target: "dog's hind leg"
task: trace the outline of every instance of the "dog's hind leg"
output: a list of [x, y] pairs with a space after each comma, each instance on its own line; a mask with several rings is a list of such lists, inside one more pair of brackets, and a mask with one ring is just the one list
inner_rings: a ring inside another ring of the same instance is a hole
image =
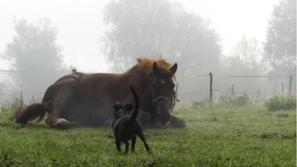
[[143, 132], [139, 132], [137, 135], [143, 142], [147, 152], [150, 152], [150, 149], [148, 145], [144, 136]]
[[116, 147], [118, 152], [121, 152], [121, 144], [120, 140], [116, 137], [115, 142]]
[[131, 152], [135, 152], [135, 147], [136, 139], [136, 135], [133, 135], [131, 139]]
[[129, 142], [127, 140], [125, 143], [125, 154], [127, 154], [129, 150]]

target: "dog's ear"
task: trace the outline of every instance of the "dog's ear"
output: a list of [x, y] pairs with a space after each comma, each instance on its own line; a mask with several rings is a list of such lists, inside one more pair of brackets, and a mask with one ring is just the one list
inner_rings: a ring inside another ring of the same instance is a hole
[[113, 107], [115, 110], [116, 112], [118, 109], [118, 105], [116, 104], [114, 104]]
[[119, 102], [116, 102], [113, 106], [113, 107], [116, 111], [120, 109], [121, 105]]
[[128, 103], [126, 104], [125, 105], [125, 111], [131, 111], [133, 109], [133, 105]]
[[114, 118], [118, 118], [120, 115], [120, 110], [119, 110], [117, 105], [114, 105], [115, 110], [113, 112]]

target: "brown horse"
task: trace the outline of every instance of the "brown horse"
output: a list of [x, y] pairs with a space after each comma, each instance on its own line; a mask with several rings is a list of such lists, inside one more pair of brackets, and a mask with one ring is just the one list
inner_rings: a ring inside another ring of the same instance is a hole
[[172, 65], [163, 59], [154, 60], [152, 59], [142, 58], [136, 60], [139, 62], [127, 71], [121, 74], [113, 74], [101, 73], [87, 74], [76, 72], [64, 76], [59, 79], [48, 88], [45, 93], [41, 103], [31, 104], [20, 113], [16, 113], [16, 122], [23, 125], [39, 116], [43, 117], [47, 113], [46, 123], [51, 126], [56, 127], [63, 127], [71, 125], [86, 126], [104, 126], [107, 122], [113, 118], [113, 104], [119, 101], [133, 104], [133, 97], [128, 86], [133, 86], [139, 95], [140, 102], [140, 122], [146, 126], [159, 124], [163, 125], [168, 123], [172, 117], [170, 113], [173, 109], [176, 100], [174, 88], [175, 73], [177, 69], [177, 64]]

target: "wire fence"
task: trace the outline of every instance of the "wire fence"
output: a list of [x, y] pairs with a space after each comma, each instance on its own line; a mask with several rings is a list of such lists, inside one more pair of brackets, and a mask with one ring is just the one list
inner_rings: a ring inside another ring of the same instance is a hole
[[[55, 70], [37, 70], [39, 71], [35, 70], [1, 70], [0, 68], [0, 72], [5, 73], [22, 73], [26, 72], [24, 73], [29, 72], [29, 73], [36, 72], [58, 72]], [[64, 73], [69, 73], [69, 71], [59, 70], [59, 72]]]
[[261, 98], [266, 99], [270, 97], [275, 95], [282, 96], [296, 96], [296, 77], [291, 75], [218, 75], [210, 73], [208, 74], [200, 74], [196, 76], [191, 77], [182, 77], [181, 82], [187, 80], [192, 84], [186, 83], [185, 85], [181, 84], [180, 88], [181, 92], [179, 92], [180, 98], [192, 101], [198, 100], [210, 100], [224, 96], [240, 96], [245, 95], [245, 96]]
[[[179, 88], [178, 95], [181, 100], [191, 101], [202, 100], [208, 100], [215, 99], [222, 96], [234, 96], [247, 95], [251, 97], [261, 97], [266, 98], [275, 95], [296, 95], [296, 77], [288, 75], [218, 75], [209, 73], [207, 74], [199, 74], [194, 76], [188, 77], [179, 76], [178, 80], [179, 84]], [[14, 98], [22, 96], [27, 99], [41, 99], [45, 91], [46, 90], [18, 89], [0, 89], [0, 103], [2, 103], [14, 99]], [[31, 73], [37, 71], [29, 70], [0, 70], [0, 72], [5, 73]], [[60, 70], [61, 74], [66, 74], [71, 72], [69, 71], [61, 71]], [[41, 72], [54, 72], [52, 71], [46, 70]], [[211, 78], [213, 83], [210, 85]], [[51, 83], [48, 83], [48, 87]]]

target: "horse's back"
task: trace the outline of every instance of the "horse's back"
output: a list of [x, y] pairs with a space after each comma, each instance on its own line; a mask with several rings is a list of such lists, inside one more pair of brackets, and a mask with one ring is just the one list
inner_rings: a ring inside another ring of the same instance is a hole
[[115, 96], [121, 96], [126, 95], [129, 90], [128, 79], [128, 78], [121, 74], [116, 74], [100, 73], [96, 73], [94, 74], [90, 74], [86, 75], [81, 79], [79, 88], [81, 93], [81, 96], [87, 98], [92, 98], [97, 100], [98, 98], [102, 100], [104, 99], [115, 98]]
[[74, 73], [72, 74], [64, 75], [47, 88], [43, 97], [42, 102], [45, 103], [50, 101], [54, 101], [55, 98], [60, 94], [67, 89], [69, 93], [70, 92], [74, 92], [78, 87], [79, 81], [82, 76], [86, 74], [80, 73]]
[[83, 108], [89, 113], [90, 117], [90, 123], [96, 126], [101, 125], [107, 120], [112, 119], [113, 105], [116, 101], [127, 101], [128, 98], [131, 97], [129, 93], [128, 79], [124, 75], [120, 74], [97, 73], [93, 74], [89, 74], [84, 76], [80, 81], [79, 87], [80, 95], [80, 100], [81, 106], [87, 106]]
[[[131, 94], [129, 91], [129, 78], [122, 74], [95, 73], [91, 74], [73, 73], [62, 77], [55, 82], [47, 89], [45, 94], [43, 98], [43, 103], [49, 103], [53, 106], [62, 102], [64, 106], [64, 109], [60, 111], [61, 116], [80, 125], [87, 126], [99, 126], [103, 125], [106, 120], [112, 119], [112, 114], [113, 110], [112, 105], [117, 101], [124, 101], [126, 102], [131, 101]], [[61, 96], [67, 99], [63, 102], [59, 100]]]

